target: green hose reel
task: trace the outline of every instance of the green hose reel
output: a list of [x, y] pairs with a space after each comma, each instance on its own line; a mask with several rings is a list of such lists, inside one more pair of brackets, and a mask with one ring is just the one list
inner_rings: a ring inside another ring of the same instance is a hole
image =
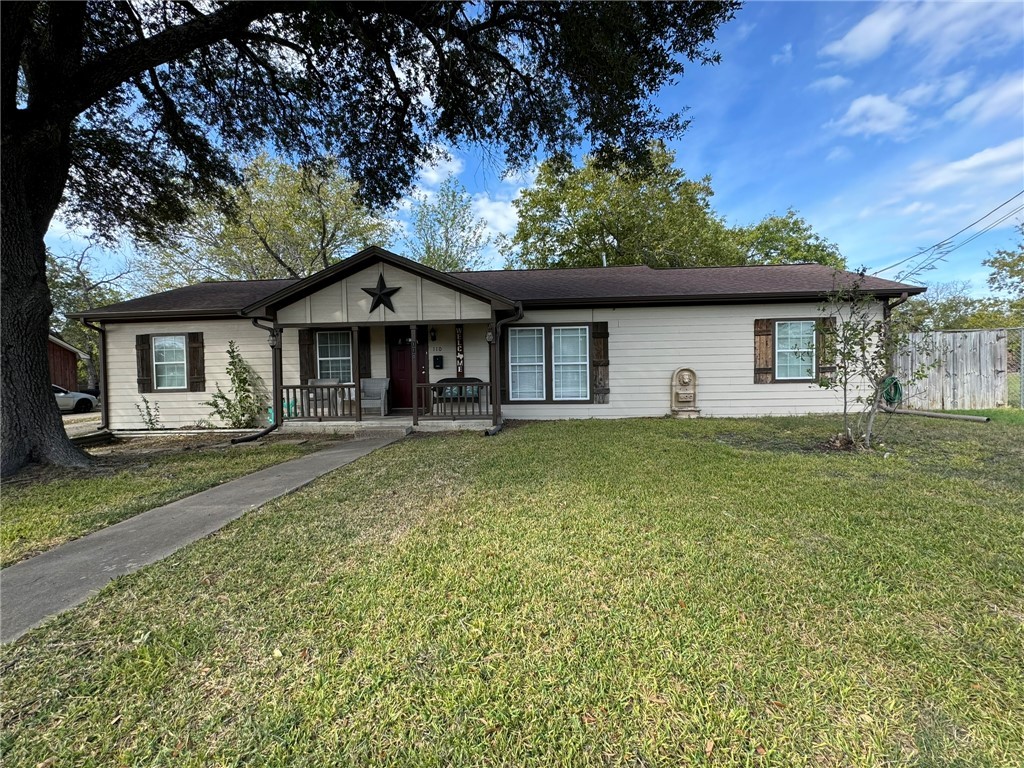
[[886, 378], [883, 383], [882, 396], [887, 405], [892, 406], [898, 405], [903, 400], [903, 391], [901, 382], [894, 375]]

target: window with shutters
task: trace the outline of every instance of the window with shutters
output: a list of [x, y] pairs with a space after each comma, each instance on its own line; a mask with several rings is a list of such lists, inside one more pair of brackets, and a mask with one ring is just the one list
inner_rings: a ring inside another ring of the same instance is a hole
[[552, 332], [552, 391], [554, 400], [586, 400], [590, 397], [589, 344], [588, 327], [553, 327]]
[[317, 362], [318, 378], [327, 379], [340, 379], [342, 383], [353, 383], [352, 350], [352, 340], [350, 331], [322, 331], [317, 333]]
[[152, 336], [152, 351], [153, 385], [156, 390], [187, 390], [186, 343], [186, 335], [181, 335]]
[[816, 374], [816, 323], [812, 320], [779, 321], [775, 322], [775, 373], [775, 379], [779, 381], [790, 381], [813, 380]]

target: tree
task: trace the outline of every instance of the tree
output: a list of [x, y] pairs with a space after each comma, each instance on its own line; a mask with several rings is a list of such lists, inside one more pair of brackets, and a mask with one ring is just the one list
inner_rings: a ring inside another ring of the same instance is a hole
[[1008, 293], [1013, 300], [1024, 301], [1024, 223], [1020, 223], [1015, 228], [1020, 239], [1015, 250], [999, 249], [989, 258], [983, 261], [984, 265], [989, 267], [992, 271], [988, 278], [988, 284], [994, 290]]
[[514, 203], [519, 215], [516, 233], [500, 242], [509, 267], [538, 268], [645, 264], [654, 267], [683, 267], [818, 262], [841, 270], [846, 264], [836, 245], [816, 233], [808, 222], [790, 208], [785, 215], [769, 215], [755, 225], [730, 228], [711, 206], [712, 191], [710, 176], [696, 181], [687, 178], [684, 171], [674, 166], [675, 155], [661, 145], [655, 145], [646, 164], [619, 164], [608, 168], [589, 156], [578, 169], [565, 161], [553, 160], [541, 165], [534, 187], [524, 190]]
[[167, 226], [161, 242], [145, 249], [148, 257], [140, 268], [148, 289], [164, 289], [209, 280], [248, 280], [303, 277], [327, 267], [355, 251], [372, 244], [385, 245], [393, 233], [391, 224], [371, 211], [358, 198], [358, 186], [341, 174], [335, 160], [299, 168], [261, 154], [245, 168], [242, 183], [225, 190], [226, 209], [210, 203], [199, 203], [194, 214], [180, 224]]
[[972, 295], [970, 281], [954, 281], [934, 284], [928, 287], [927, 293], [913, 297], [898, 309], [911, 330], [919, 331], [963, 329], [998, 328], [1019, 325], [1021, 321], [1013, 310], [1014, 302], [992, 296], [981, 298]]
[[652, 147], [649, 165], [643, 166], [622, 162], [607, 168], [593, 155], [585, 157], [581, 168], [557, 159], [542, 163], [533, 187], [523, 190], [514, 203], [518, 213], [516, 233], [500, 242], [509, 267], [528, 268], [615, 266], [641, 264], [657, 267], [682, 267], [744, 263], [744, 257], [723, 220], [712, 211], [710, 178], [693, 181], [673, 165], [674, 153], [659, 144]]
[[411, 258], [439, 271], [467, 271], [481, 268], [483, 264], [483, 251], [490, 242], [490, 238], [486, 233], [486, 223], [473, 214], [471, 197], [466, 189], [450, 174], [431, 198], [424, 192], [414, 196], [412, 208], [412, 232], [405, 240]]
[[44, 339], [52, 305], [46, 281], [44, 234], [59, 207], [66, 222], [88, 224], [97, 234], [156, 240], [163, 224], [186, 220], [193, 200], [218, 200], [223, 183], [239, 181], [230, 159], [271, 147], [290, 157], [336, 156], [370, 204], [389, 202], [409, 185], [418, 163], [429, 159], [438, 143], [482, 142], [503, 147], [507, 165], [521, 168], [539, 152], [568, 152], [586, 138], [603, 156], [639, 156], [654, 137], [678, 135], [686, 125], [679, 114], [663, 114], [650, 101], [651, 94], [683, 74], [685, 62], [713, 63], [719, 57], [710, 47], [718, 26], [733, 16], [738, 3], [625, 3], [519, 2], [515, 3], [219, 2], [204, 4], [160, 0], [129, 2], [13, 2], [0, 4], [0, 246], [0, 316], [3, 332], [0, 474], [11, 474], [28, 460], [82, 465], [87, 459], [69, 443], [49, 392]]
[[129, 298], [119, 286], [132, 270], [127, 261], [120, 270], [112, 272], [97, 272], [97, 265], [91, 254], [92, 245], [78, 252], [64, 255], [47, 254], [48, 277], [53, 306], [50, 327], [66, 341], [89, 355], [89, 359], [85, 361], [87, 388], [99, 389], [99, 366], [98, 333], [77, 321], [67, 318], [68, 313], [82, 311], [97, 306], [119, 302]]
[[758, 264], [810, 263], [820, 263], [840, 270], [845, 269], [845, 261], [836, 245], [816, 233], [808, 222], [790, 207], [784, 215], [770, 214], [756, 224], [735, 229], [734, 234], [749, 263]]

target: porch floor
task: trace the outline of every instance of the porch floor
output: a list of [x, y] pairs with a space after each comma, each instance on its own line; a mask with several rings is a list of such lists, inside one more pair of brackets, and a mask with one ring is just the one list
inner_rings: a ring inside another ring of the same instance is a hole
[[287, 419], [280, 428], [280, 432], [319, 433], [354, 435], [387, 434], [400, 432], [406, 434], [413, 432], [483, 431], [492, 427], [492, 418], [469, 419], [465, 418], [457, 419], [421, 416], [418, 425], [413, 426], [411, 411], [394, 413], [381, 417], [364, 417], [361, 421], [345, 420]]

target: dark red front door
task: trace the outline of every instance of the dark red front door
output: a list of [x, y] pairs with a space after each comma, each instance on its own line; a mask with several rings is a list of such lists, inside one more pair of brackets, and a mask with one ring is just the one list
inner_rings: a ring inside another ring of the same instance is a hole
[[388, 352], [388, 374], [391, 380], [390, 387], [392, 408], [413, 408], [413, 381], [426, 383], [426, 364], [427, 356], [425, 327], [418, 328], [417, 361], [414, 372], [412, 362], [410, 344], [410, 327], [388, 326], [385, 333]]

